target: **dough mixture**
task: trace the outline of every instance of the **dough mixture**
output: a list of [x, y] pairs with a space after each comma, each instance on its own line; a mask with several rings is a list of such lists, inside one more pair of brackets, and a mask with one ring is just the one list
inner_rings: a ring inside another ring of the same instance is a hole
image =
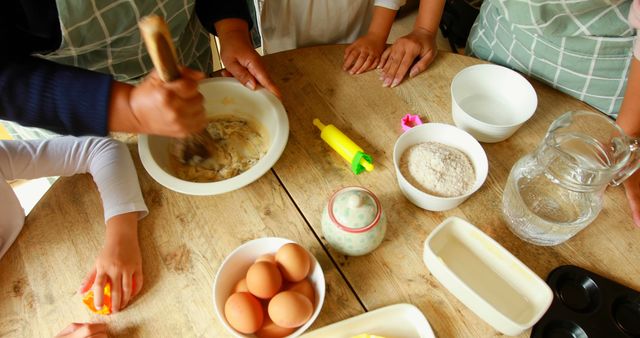
[[175, 175], [184, 180], [195, 182], [212, 182], [224, 180], [241, 174], [257, 163], [266, 153], [268, 149], [266, 138], [259, 131], [258, 124], [243, 118], [232, 116], [222, 116], [211, 119], [204, 132], [184, 139], [173, 139], [170, 143], [170, 164]]

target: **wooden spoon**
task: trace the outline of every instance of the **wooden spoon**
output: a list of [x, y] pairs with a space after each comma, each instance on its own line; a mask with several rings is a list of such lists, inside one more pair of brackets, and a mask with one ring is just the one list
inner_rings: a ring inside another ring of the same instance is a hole
[[[178, 65], [176, 53], [169, 30], [163, 18], [157, 15], [150, 15], [142, 18], [138, 24], [141, 34], [146, 45], [147, 50], [160, 77], [165, 82], [170, 82], [180, 78], [180, 71]], [[207, 131], [203, 131], [180, 140], [179, 148], [181, 148], [179, 157], [182, 163], [198, 163], [204, 161], [214, 155], [219, 147], [217, 143]]]

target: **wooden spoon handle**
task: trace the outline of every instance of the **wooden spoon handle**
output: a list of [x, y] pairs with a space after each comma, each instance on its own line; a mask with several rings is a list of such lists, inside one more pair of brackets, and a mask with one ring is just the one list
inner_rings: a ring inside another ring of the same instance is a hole
[[159, 16], [155, 15], [151, 15], [142, 18], [138, 24], [142, 36], [144, 40], [149, 54], [155, 67], [159, 73], [160, 78], [165, 82], [170, 82], [180, 77], [180, 73], [177, 61], [176, 53], [169, 30], [164, 20]]

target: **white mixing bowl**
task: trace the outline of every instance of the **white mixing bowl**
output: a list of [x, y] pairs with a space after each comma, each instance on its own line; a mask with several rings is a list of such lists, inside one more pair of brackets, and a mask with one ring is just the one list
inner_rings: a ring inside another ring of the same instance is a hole
[[202, 81], [199, 86], [199, 90], [205, 98], [204, 106], [209, 116], [224, 115], [232, 115], [251, 119], [259, 122], [267, 133], [266, 138], [269, 144], [268, 151], [255, 165], [239, 175], [228, 179], [216, 182], [192, 182], [180, 179], [173, 174], [169, 165], [169, 150], [170, 138], [166, 137], [150, 135], [138, 135], [138, 145], [141, 162], [149, 174], [160, 184], [174, 191], [192, 195], [216, 195], [242, 188], [261, 177], [274, 165], [281, 155], [287, 143], [289, 131], [289, 124], [285, 109], [280, 101], [272, 94], [265, 89], [250, 90], [233, 78], [210, 78]]
[[508, 68], [492, 64], [481, 64], [468, 67], [459, 72], [454, 78], [451, 85], [452, 109], [452, 115], [455, 125], [469, 133], [480, 142], [493, 143], [503, 141], [515, 133], [522, 124], [532, 117], [537, 107], [537, 97], [534, 88], [522, 75]]

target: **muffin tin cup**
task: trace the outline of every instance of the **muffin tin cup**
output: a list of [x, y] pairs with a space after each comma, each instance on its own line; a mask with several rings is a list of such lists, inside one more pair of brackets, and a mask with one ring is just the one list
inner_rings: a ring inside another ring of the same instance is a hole
[[555, 338], [566, 337], [577, 338], [600, 337], [640, 337], [640, 292], [634, 290], [589, 271], [572, 265], [565, 265], [555, 269], [548, 275], [547, 282], [554, 293], [554, 299], [548, 311], [533, 328], [531, 338]]

